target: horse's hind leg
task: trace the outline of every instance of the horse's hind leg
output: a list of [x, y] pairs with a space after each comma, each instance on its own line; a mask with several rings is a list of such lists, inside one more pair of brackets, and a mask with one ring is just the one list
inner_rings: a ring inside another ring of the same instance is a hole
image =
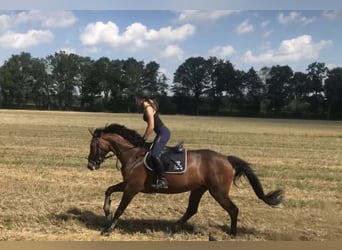
[[214, 191], [210, 190], [211, 195], [212, 195], [217, 202], [227, 211], [230, 217], [231, 221], [230, 235], [235, 236], [236, 236], [237, 230], [237, 225], [238, 209], [236, 205], [232, 202], [227, 193], [225, 190], [221, 191]]
[[105, 195], [104, 203], [103, 208], [105, 215], [108, 220], [111, 220], [110, 208], [111, 202], [110, 198], [112, 193], [117, 192], [123, 192], [124, 188], [124, 184], [125, 183], [121, 182], [115, 185], [111, 186], [106, 190]]
[[207, 190], [207, 187], [203, 186], [198, 189], [191, 191], [190, 195], [187, 209], [184, 215], [178, 220], [176, 224], [176, 228], [182, 225], [193, 216], [193, 215], [197, 213], [198, 209], [199, 203], [203, 195]]

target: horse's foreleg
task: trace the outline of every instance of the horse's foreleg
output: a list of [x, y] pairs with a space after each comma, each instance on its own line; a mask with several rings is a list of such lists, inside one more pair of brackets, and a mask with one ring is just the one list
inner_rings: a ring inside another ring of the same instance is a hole
[[135, 195], [135, 192], [134, 194], [126, 192], [124, 192], [122, 198], [118, 207], [114, 214], [114, 215], [111, 221], [110, 225], [101, 232], [101, 235], [105, 235], [108, 236], [114, 229], [120, 217], [124, 211]]
[[106, 190], [105, 195], [104, 203], [103, 208], [105, 215], [108, 220], [109, 220], [113, 219], [111, 217], [110, 210], [111, 200], [110, 198], [112, 193], [117, 192], [123, 192], [124, 188], [124, 183], [122, 182], [115, 185], [111, 186]]
[[202, 186], [201, 188], [191, 191], [190, 195], [187, 209], [184, 215], [177, 221], [176, 225], [176, 229], [181, 226], [195, 214], [197, 213], [199, 204], [201, 199], [203, 195], [207, 190], [207, 187]]

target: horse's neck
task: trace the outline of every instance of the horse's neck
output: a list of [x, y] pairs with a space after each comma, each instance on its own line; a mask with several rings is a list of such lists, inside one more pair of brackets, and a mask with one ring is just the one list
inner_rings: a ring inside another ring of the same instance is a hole
[[140, 147], [132, 145], [132, 144], [121, 137], [119, 136], [114, 136], [108, 139], [111, 143], [113, 148], [117, 151], [116, 154], [119, 160], [123, 166], [127, 164], [132, 158], [136, 158], [135, 156], [139, 155], [143, 155], [143, 153], [144, 149]]
[[133, 147], [135, 148], [132, 148], [127, 151], [123, 152], [119, 155], [117, 155], [118, 158], [123, 168], [127, 169], [128, 168], [133, 165], [135, 165], [136, 162], [142, 160], [144, 156], [144, 152], [145, 152], [142, 148], [138, 147]]

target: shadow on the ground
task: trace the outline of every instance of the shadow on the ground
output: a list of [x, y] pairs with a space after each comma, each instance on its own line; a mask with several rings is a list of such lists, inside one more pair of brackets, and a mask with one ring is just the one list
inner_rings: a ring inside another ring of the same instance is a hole
[[[180, 228], [175, 228], [176, 220], [139, 219], [125, 218], [120, 219], [116, 227], [116, 228], [121, 231], [128, 234], [137, 233], [163, 232], [169, 234], [178, 233], [182, 232], [192, 234], [203, 234], [203, 230], [206, 231], [208, 230], [203, 228], [199, 230], [192, 225], [187, 223]], [[77, 221], [85, 225], [89, 229], [101, 232], [109, 223], [104, 215], [98, 215], [91, 211], [83, 210], [76, 208], [71, 208], [65, 212], [55, 215], [54, 218], [58, 220], [65, 221]], [[240, 227], [238, 230], [238, 235], [236, 236], [242, 235], [246, 236], [251, 235], [256, 235], [261, 232], [258, 232], [255, 228], [251, 228]], [[222, 235], [222, 232], [230, 232], [230, 227], [226, 225], [207, 225], [213, 229], [218, 233]], [[226, 240], [231, 237], [227, 235], [221, 239]]]
[[[168, 233], [175, 233], [175, 225], [176, 221], [171, 220], [143, 219], [120, 218], [116, 228], [124, 232], [129, 233], [145, 233], [153, 231], [162, 231]], [[73, 208], [68, 210], [64, 213], [59, 214], [55, 216], [56, 219], [65, 221], [76, 220], [82, 223], [88, 228], [92, 230], [100, 231], [109, 225], [109, 221], [105, 217], [104, 215], [98, 215], [93, 212], [89, 211], [83, 211], [77, 208]], [[189, 233], [193, 233], [193, 226], [186, 224], [179, 230], [184, 231]]]

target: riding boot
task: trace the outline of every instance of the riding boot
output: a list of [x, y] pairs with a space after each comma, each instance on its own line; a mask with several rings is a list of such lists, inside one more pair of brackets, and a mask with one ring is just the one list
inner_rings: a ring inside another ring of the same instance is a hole
[[167, 189], [168, 187], [167, 179], [165, 178], [164, 173], [164, 166], [160, 158], [158, 157], [151, 157], [151, 159], [157, 175], [157, 179], [155, 184], [152, 185], [153, 188], [158, 189]]

